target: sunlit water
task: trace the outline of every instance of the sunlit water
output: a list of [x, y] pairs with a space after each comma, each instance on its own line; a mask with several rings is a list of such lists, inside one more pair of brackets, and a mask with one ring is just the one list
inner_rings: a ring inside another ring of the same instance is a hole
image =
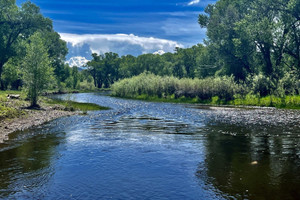
[[95, 103], [113, 108], [111, 110], [90, 112], [86, 115], [66, 117], [58, 119], [31, 130], [11, 134], [10, 139], [0, 146], [0, 199], [188, 199], [296, 199], [300, 197], [300, 115], [299, 111], [294, 111], [270, 109], [254, 109], [212, 108], [190, 105], [145, 102], [113, 98], [99, 94], [74, 94], [58, 96], [60, 98], [70, 98], [77, 101]]

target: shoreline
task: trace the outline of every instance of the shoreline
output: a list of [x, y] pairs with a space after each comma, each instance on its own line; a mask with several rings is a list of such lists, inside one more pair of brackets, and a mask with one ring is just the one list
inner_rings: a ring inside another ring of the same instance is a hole
[[77, 114], [77, 112], [65, 111], [60, 108], [56, 106], [44, 106], [43, 109], [39, 110], [35, 110], [25, 109], [27, 113], [26, 115], [22, 115], [22, 116], [10, 119], [5, 119], [0, 121], [0, 144], [6, 142], [4, 141], [9, 139], [9, 134], [14, 133], [12, 132], [20, 131], [35, 127], [41, 125], [45, 123], [62, 117], [69, 116]]
[[[220, 100], [221, 99], [213, 100], [215, 99], [207, 100], [201, 100], [197, 98], [179, 97], [181, 98], [166, 98], [154, 96], [142, 95], [138, 95], [134, 97], [123, 97], [115, 95], [110, 95], [108, 96], [124, 99], [136, 100], [140, 101], [157, 102], [162, 103], [189, 104], [202, 106], [209, 107], [223, 107], [246, 108], [274, 108], [279, 109], [296, 110], [300, 110], [300, 103], [293, 102], [293, 99], [291, 102], [283, 103], [281, 102], [281, 98], [273, 96], [274, 97], [268, 96], [260, 98], [252, 98], [253, 102], [247, 102], [247, 99], [236, 99], [228, 101]], [[300, 96], [295, 96], [295, 97], [300, 99]], [[275, 101], [272, 101], [272, 97], [273, 99]], [[292, 97], [294, 96], [289, 96]]]

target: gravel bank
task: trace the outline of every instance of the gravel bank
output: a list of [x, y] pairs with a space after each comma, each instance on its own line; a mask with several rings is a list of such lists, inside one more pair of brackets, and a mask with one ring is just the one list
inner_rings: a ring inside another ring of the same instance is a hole
[[70, 116], [75, 114], [78, 112], [70, 112], [61, 110], [61, 108], [56, 106], [52, 107], [48, 106], [50, 107], [43, 107], [43, 109], [39, 110], [34, 110], [26, 109], [27, 115], [12, 119], [8, 119], [1, 121], [0, 122], [0, 143], [3, 143], [4, 140], [8, 139], [8, 135], [13, 132], [27, 129], [32, 127], [37, 126], [52, 120], [65, 116]]

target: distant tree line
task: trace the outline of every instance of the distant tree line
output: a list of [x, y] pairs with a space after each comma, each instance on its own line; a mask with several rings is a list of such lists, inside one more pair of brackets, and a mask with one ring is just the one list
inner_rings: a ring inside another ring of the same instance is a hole
[[218, 68], [218, 67], [214, 65], [215, 61], [208, 51], [208, 48], [200, 44], [198, 44], [190, 48], [184, 49], [180, 48], [176, 48], [174, 53], [166, 53], [162, 55], [154, 54], [145, 54], [135, 57], [131, 55], [127, 55], [120, 57], [115, 53], [110, 52], [102, 55], [92, 54], [93, 58], [91, 61], [87, 63], [87, 69], [93, 78], [95, 87], [102, 88], [102, 87], [107, 88], [111, 86], [116, 80], [127, 78], [138, 75], [144, 72], [151, 72], [157, 75], [164, 76], [173, 76], [181, 78], [187, 77], [194, 78], [196, 77], [201, 78], [214, 75]]

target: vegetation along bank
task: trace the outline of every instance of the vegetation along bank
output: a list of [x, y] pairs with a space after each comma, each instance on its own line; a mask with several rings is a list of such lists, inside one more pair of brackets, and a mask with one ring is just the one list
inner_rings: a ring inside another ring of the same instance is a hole
[[44, 123], [60, 117], [73, 115], [76, 114], [86, 114], [87, 111], [109, 109], [96, 104], [86, 103], [81, 103], [70, 101], [66, 101], [60, 100], [50, 99], [46, 97], [42, 97], [38, 102], [40, 108], [33, 109], [29, 107], [30, 103], [26, 96], [23, 92], [15, 91], [9, 91], [1, 92], [0, 90], [0, 143], [7, 139], [9, 134], [13, 132], [27, 129], [36, 126], [40, 125]]
[[112, 85], [112, 95], [118, 97], [131, 98], [145, 100], [170, 102], [191, 103], [199, 103], [219, 105], [232, 105], [263, 106], [282, 108], [300, 108], [300, 95], [292, 95], [299, 91], [299, 87], [296, 83], [288, 89], [293, 90], [291, 94], [287, 95], [285, 93], [286, 89], [284, 84], [280, 84], [277, 89], [272, 91], [272, 95], [270, 95], [266, 92], [268, 83], [263, 76], [255, 76], [254, 79], [248, 82], [237, 83], [232, 76], [230, 77], [226, 76], [208, 77], [203, 79], [193, 78], [195, 79], [185, 78], [180, 79], [175, 77], [167, 76], [160, 76], [149, 73], [145, 73], [128, 79], [124, 79]]

